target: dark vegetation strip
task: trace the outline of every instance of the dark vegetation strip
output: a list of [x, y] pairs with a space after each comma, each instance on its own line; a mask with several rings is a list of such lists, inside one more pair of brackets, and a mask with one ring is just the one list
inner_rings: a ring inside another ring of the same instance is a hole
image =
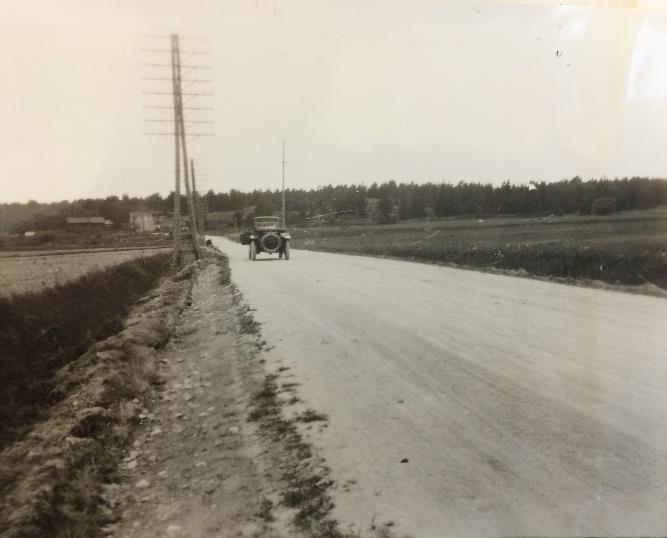
[[[286, 487], [282, 494], [282, 504], [294, 510], [293, 521], [297, 528], [316, 538], [351, 538], [351, 534], [340, 531], [337, 521], [329, 517], [334, 505], [329, 489], [334, 483], [328, 477], [328, 469], [319, 465], [316, 471], [312, 463], [314, 455], [310, 445], [299, 432], [294, 421], [285, 419], [281, 411], [281, 403], [278, 397], [277, 375], [267, 374], [262, 387], [253, 395], [251, 411], [248, 416], [249, 421], [259, 423], [262, 432], [272, 443], [283, 446], [287, 453], [289, 464], [282, 466], [282, 479], [286, 482]], [[306, 422], [327, 420], [327, 416], [309, 409], [299, 417]]]
[[87, 275], [76, 281], [35, 293], [0, 299], [0, 370], [3, 374], [0, 389], [0, 448], [18, 437], [55, 402], [54, 387], [54, 372], [79, 356], [91, 344], [120, 330], [124, 319], [133, 303], [154, 286], [168, 266], [169, 258], [165, 253], [130, 261]]
[[509, 226], [498, 223], [477, 223], [468, 221], [467, 225], [456, 226], [449, 221], [439, 226], [433, 222], [423, 228], [373, 227], [355, 227], [353, 233], [344, 228], [293, 232], [294, 247], [322, 251], [395, 257], [422, 261], [449, 263], [475, 268], [524, 271], [537, 276], [584, 280], [594, 280], [623, 285], [640, 285], [648, 282], [667, 289], [667, 225], [661, 216], [653, 220], [623, 218], [615, 216], [602, 221], [561, 221], [559, 225], [551, 221], [544, 223], [536, 219]]
[[516, 270], [539, 276], [569, 278], [577, 280], [596, 280], [619, 285], [638, 285], [650, 283], [667, 290], [667, 259], [663, 252], [647, 251], [641, 247], [622, 249], [616, 252], [600, 248], [585, 249], [572, 245], [554, 245], [548, 244], [503, 246], [502, 248], [488, 247], [450, 247], [430, 248], [407, 245], [389, 245], [382, 247], [369, 245], [364, 248], [353, 249], [348, 245], [322, 245], [310, 244], [297, 247], [320, 251], [395, 257], [423, 261], [450, 263], [474, 268]]
[[[382, 183], [323, 186], [313, 189], [289, 189], [286, 198], [287, 221], [291, 223], [301, 222], [319, 215], [337, 218], [336, 213], [361, 221], [385, 223], [430, 217], [517, 215], [607, 214], [618, 210], [622, 211], [653, 208], [667, 203], [667, 180], [642, 177], [589, 180], [575, 178], [549, 183], [543, 181], [520, 184], [505, 182], [500, 185], [469, 182], [419, 184], [390, 181]], [[44, 204], [33, 202], [25, 204], [0, 204], [0, 232], [22, 233], [29, 230], [48, 232], [33, 237], [10, 239], [9, 243], [30, 242], [44, 244], [63, 241], [57, 234], [65, 231], [66, 217], [87, 214], [101, 216], [112, 221], [117, 228], [127, 221], [130, 212], [140, 210], [168, 213], [173, 207], [173, 194], [164, 198], [157, 193], [144, 198], [113, 197]], [[277, 190], [232, 191], [225, 193], [207, 192], [203, 197], [208, 208], [207, 229], [226, 230], [231, 226], [250, 225], [254, 215], [278, 214], [281, 206], [281, 191]], [[105, 233], [100, 232], [95, 242], [105, 242]], [[183, 196], [182, 208], [187, 207]], [[4, 240], [0, 236], [0, 249]]]
[[[162, 279], [159, 285], [137, 301], [121, 325], [122, 330], [90, 346], [84, 354], [53, 373], [53, 394], [57, 394], [57, 402], [50, 406], [48, 416], [33, 425], [30, 433], [0, 451], [0, 535], [4, 538], [23, 538], [41, 536], [60, 538], [99, 536], [101, 527], [114, 519], [112, 499], [120, 460], [127, 445], [141, 409], [146, 406], [152, 388], [165, 382], [155, 370], [160, 350], [168, 340], [182, 312], [190, 303], [192, 276], [201, 262], [188, 266], [171, 278]], [[151, 266], [128, 265], [98, 281], [94, 276], [92, 282], [121, 285], [128, 280], [137, 283], [119, 294], [126, 298], [131, 297], [130, 289], [137, 291], [161, 271], [162, 261], [153, 259]]]
[[[301, 401], [294, 394], [288, 401], [282, 401], [278, 395], [284, 390], [293, 391], [295, 383], [284, 383], [279, 387], [277, 381], [279, 376], [275, 374], [266, 374], [262, 384], [253, 394], [247, 420], [258, 425], [262, 433], [276, 449], [274, 454], [281, 454], [282, 464], [278, 465], [281, 470], [281, 478], [285, 485], [281, 500], [283, 505], [294, 510], [292, 523], [300, 530], [313, 538], [354, 538], [354, 535], [341, 531], [338, 523], [330, 514], [335, 505], [329, 490], [334, 483], [329, 477], [329, 470], [315, 455], [311, 446], [299, 431], [297, 426], [298, 422], [307, 422], [328, 421], [327, 415], [308, 409], [291, 420], [286, 418], [281, 409], [283, 405]], [[238, 315], [241, 334], [255, 334], [260, 343], [260, 326], [254, 319], [249, 308], [239, 304]], [[272, 504], [264, 502], [259, 515], [268, 521], [272, 519], [271, 510]], [[228, 268], [228, 259], [223, 258], [223, 276]]]

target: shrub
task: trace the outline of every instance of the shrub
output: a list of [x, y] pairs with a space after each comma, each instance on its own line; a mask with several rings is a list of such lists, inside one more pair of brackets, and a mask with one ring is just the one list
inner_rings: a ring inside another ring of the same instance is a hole
[[601, 197], [596, 199], [592, 202], [591, 211], [592, 213], [598, 215], [604, 215], [616, 212], [617, 210], [617, 205], [615, 197]]

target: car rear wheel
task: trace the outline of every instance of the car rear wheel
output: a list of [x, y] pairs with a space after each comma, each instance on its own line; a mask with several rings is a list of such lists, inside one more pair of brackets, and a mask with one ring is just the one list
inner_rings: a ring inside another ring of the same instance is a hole
[[250, 244], [249, 256], [252, 261], [255, 261], [256, 259], [256, 245], [254, 241], [253, 240]]
[[284, 251], [284, 256], [285, 260], [289, 260], [290, 253], [289, 248], [289, 241], [287, 241], [285, 242]]

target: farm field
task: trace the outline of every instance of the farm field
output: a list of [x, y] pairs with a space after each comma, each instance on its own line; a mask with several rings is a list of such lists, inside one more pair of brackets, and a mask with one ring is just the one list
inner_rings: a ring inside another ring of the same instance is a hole
[[149, 248], [106, 251], [63, 253], [56, 254], [39, 252], [24, 253], [11, 257], [7, 255], [0, 256], [0, 297], [5, 297], [38, 291], [75, 280], [89, 273], [98, 271], [130, 260], [169, 252], [170, 248]]
[[167, 237], [150, 234], [141, 234], [125, 231], [79, 231], [75, 232], [63, 230], [46, 232], [37, 232], [35, 236], [28, 237], [17, 235], [0, 234], [0, 256], [6, 252], [29, 251], [54, 251], [70, 249], [84, 249], [88, 250], [105, 248], [109, 249], [170, 246], [171, 240]]
[[294, 248], [333, 252], [396, 257], [422, 261], [452, 263], [464, 266], [488, 269], [519, 270], [540, 276], [598, 280], [614, 284], [639, 285], [648, 282], [667, 288], [667, 208], [658, 210], [629, 212], [610, 216], [578, 216], [530, 218], [457, 219], [403, 223], [382, 226], [375, 225], [328, 226], [291, 229]]

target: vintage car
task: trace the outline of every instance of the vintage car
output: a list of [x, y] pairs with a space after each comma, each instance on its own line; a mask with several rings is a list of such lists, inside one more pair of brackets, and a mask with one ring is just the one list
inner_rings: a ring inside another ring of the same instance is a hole
[[254, 219], [254, 228], [252, 232], [248, 232], [242, 233], [240, 237], [241, 243], [249, 245], [249, 259], [254, 261], [258, 253], [264, 252], [271, 254], [278, 253], [279, 258], [289, 260], [289, 245], [291, 238], [290, 234], [281, 225], [281, 221], [280, 217], [266, 216], [261, 216]]

